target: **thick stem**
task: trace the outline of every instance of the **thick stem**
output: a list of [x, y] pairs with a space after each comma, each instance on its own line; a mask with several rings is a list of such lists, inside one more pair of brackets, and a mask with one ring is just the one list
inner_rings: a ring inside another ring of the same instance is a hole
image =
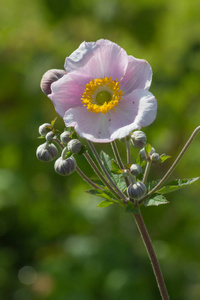
[[144, 244], [148, 254], [153, 270], [158, 286], [161, 296], [163, 300], [169, 300], [169, 297], [164, 280], [160, 266], [153, 247], [152, 242], [149, 235], [146, 227], [143, 220], [141, 213], [137, 214], [135, 212], [134, 216], [135, 220], [136, 223], [142, 238]]
[[165, 182], [173, 172], [181, 159], [188, 148], [192, 142], [196, 135], [200, 130], [200, 126], [198, 126], [193, 132], [188, 140], [182, 149], [180, 153], [172, 165], [167, 172], [155, 187], [147, 194], [141, 199], [138, 202], [138, 204], [140, 204], [146, 199], [160, 188]]

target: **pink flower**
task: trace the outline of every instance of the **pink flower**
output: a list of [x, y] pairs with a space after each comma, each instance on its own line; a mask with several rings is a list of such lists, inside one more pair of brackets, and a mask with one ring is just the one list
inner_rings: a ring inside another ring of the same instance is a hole
[[52, 83], [50, 87], [51, 93], [47, 95], [52, 101], [58, 114], [63, 118], [67, 127], [74, 127], [75, 131], [82, 137], [94, 142], [109, 142], [127, 136], [132, 131], [151, 124], [156, 119], [157, 103], [155, 98], [148, 90], [151, 84], [152, 74], [152, 70], [149, 64], [144, 60], [135, 58], [129, 55], [120, 47], [116, 44], [108, 40], [101, 39], [96, 42], [83, 42], [70, 56], [66, 58], [64, 67], [66, 71], [62, 77]]

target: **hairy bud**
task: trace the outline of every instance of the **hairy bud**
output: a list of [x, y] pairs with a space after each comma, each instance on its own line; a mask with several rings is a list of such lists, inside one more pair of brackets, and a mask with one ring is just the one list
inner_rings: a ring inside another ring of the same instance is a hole
[[67, 144], [68, 151], [72, 152], [73, 154], [78, 153], [81, 151], [82, 147], [82, 146], [81, 142], [77, 139], [72, 139], [74, 140], [69, 141], [68, 146]]
[[60, 139], [63, 144], [67, 144], [71, 139], [70, 135], [72, 134], [68, 131], [64, 131], [60, 136]]
[[160, 155], [157, 153], [152, 153], [150, 156], [151, 161], [154, 162], [159, 162], [160, 160]]
[[48, 71], [43, 75], [40, 86], [41, 86], [42, 91], [47, 95], [51, 94], [51, 84], [56, 81], [62, 77], [66, 74], [66, 71], [64, 70], [56, 69], [52, 69]]
[[142, 169], [140, 165], [136, 164], [132, 164], [130, 168], [130, 171], [132, 175], [136, 176], [142, 173]]
[[38, 130], [40, 135], [42, 136], [46, 136], [47, 133], [52, 129], [53, 129], [52, 125], [48, 123], [46, 123], [42, 124], [40, 127], [39, 125], [39, 130]]
[[50, 144], [47, 142], [43, 144], [42, 144], [38, 147], [36, 151], [36, 155], [38, 159], [44, 162], [47, 162], [52, 160], [57, 156], [58, 152], [58, 151], [55, 145], [54, 144]]
[[142, 198], [146, 193], [146, 189], [147, 191], [145, 184], [140, 181], [139, 181], [135, 183], [130, 185], [129, 186], [127, 190], [127, 193], [129, 197], [135, 199], [133, 200], [138, 200]]
[[134, 131], [131, 135], [131, 142], [133, 147], [136, 148], [142, 148], [146, 145], [146, 141], [147, 139], [145, 133], [142, 131]]
[[72, 156], [64, 160], [62, 157], [61, 157], [56, 160], [54, 166], [55, 171], [60, 175], [65, 176], [72, 174], [75, 171], [76, 167], [76, 161], [74, 157]]
[[55, 135], [53, 131], [51, 131], [47, 133], [45, 137], [48, 142], [51, 142], [53, 139]]

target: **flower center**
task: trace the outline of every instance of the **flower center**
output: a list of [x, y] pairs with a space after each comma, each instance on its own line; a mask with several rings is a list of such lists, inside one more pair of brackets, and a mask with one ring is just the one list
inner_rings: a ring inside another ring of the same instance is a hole
[[85, 85], [85, 89], [83, 93], [81, 98], [83, 105], [87, 107], [87, 109], [91, 111], [96, 113], [100, 113], [100, 112], [104, 114], [108, 112], [108, 111], [112, 109], [114, 110], [114, 106], [118, 106], [118, 103], [124, 93], [120, 90], [120, 83], [115, 80], [114, 82], [111, 78], [112, 77], [106, 77], [102, 78], [96, 79], [90, 81], [90, 82]]

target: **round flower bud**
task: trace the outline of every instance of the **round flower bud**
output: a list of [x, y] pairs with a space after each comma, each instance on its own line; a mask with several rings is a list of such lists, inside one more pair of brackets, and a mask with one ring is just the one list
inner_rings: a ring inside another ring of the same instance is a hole
[[48, 71], [43, 75], [40, 86], [41, 86], [42, 91], [47, 95], [51, 94], [51, 84], [56, 81], [62, 77], [66, 74], [66, 71], [64, 70], [56, 69], [52, 69]]
[[46, 123], [42, 124], [40, 127], [39, 125], [39, 130], [38, 130], [40, 135], [43, 136], [47, 136], [45, 135], [49, 132], [50, 128], [49, 130], [50, 127], [52, 130], [52, 125], [48, 123]]
[[81, 151], [82, 147], [82, 146], [81, 142], [77, 139], [72, 139], [74, 140], [69, 141], [68, 146], [67, 144], [68, 151], [72, 152], [73, 154], [78, 153]]
[[76, 167], [76, 161], [74, 157], [72, 156], [64, 160], [62, 157], [61, 157], [56, 160], [54, 166], [55, 171], [60, 175], [64, 176], [72, 174], [75, 171]]
[[150, 156], [151, 161], [154, 162], [159, 162], [160, 160], [160, 155], [159, 154], [154, 152], [154, 154], [153, 152]]
[[132, 175], [136, 176], [142, 173], [142, 169], [140, 165], [136, 164], [132, 164], [130, 168], [130, 171]]
[[146, 155], [145, 148], [142, 148], [139, 153], [141, 156], [143, 161], [146, 161], [147, 159]]
[[47, 133], [45, 137], [48, 142], [51, 142], [53, 139], [55, 135], [53, 131], [51, 131]]
[[58, 152], [58, 151], [55, 145], [54, 144], [50, 144], [47, 142], [43, 144], [42, 144], [37, 148], [36, 155], [38, 159], [44, 162], [50, 161], [54, 159], [57, 156]]
[[129, 170], [125, 169], [123, 171], [123, 175], [124, 177], [128, 177], [130, 174]]
[[131, 138], [132, 146], [135, 148], [142, 148], [146, 145], [146, 141], [147, 139], [145, 133], [142, 131], [136, 131], [131, 134]]
[[133, 184], [129, 185], [128, 190], [127, 188], [127, 193], [129, 197], [135, 199], [133, 200], [138, 200], [142, 198], [146, 193], [146, 189], [147, 191], [145, 184], [140, 181], [138, 182], [137, 182]]
[[60, 139], [63, 144], [67, 144], [71, 139], [70, 135], [72, 134], [68, 131], [64, 131], [60, 136]]

